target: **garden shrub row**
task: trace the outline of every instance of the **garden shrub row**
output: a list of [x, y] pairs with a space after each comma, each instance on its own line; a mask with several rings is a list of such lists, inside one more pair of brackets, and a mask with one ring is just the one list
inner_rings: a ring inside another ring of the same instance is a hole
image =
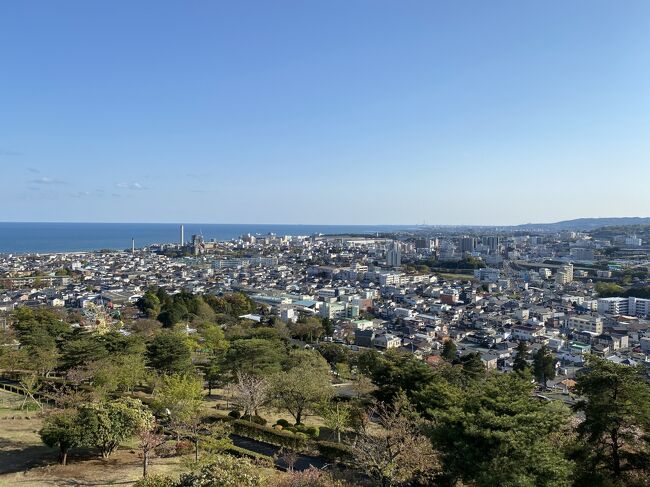
[[307, 445], [307, 435], [299, 432], [295, 433], [287, 431], [274, 429], [274, 428], [249, 422], [244, 420], [233, 420], [229, 422], [233, 427], [234, 433], [278, 446], [299, 450], [304, 449]]

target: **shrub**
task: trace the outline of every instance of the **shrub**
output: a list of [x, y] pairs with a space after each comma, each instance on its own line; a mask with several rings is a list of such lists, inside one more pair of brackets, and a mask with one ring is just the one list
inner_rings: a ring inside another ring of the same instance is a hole
[[320, 454], [330, 462], [345, 462], [351, 458], [352, 454], [352, 448], [349, 446], [341, 443], [322, 441], [316, 443]]
[[208, 464], [203, 466], [197, 471], [182, 475], [176, 487], [261, 487], [263, 484], [258, 470], [247, 458], [237, 458], [231, 455], [220, 455]]
[[290, 426], [290, 423], [285, 419], [278, 419], [276, 423], [276, 424], [281, 426], [284, 428], [286, 428]]
[[306, 435], [299, 436], [289, 431], [283, 430], [277, 430], [271, 427], [260, 425], [243, 420], [234, 420], [232, 422], [234, 433], [278, 446], [294, 449], [303, 449], [306, 445]]
[[176, 441], [175, 450], [177, 455], [183, 455], [188, 454], [194, 451], [194, 445], [188, 440], [181, 440], [177, 442]]
[[163, 458], [167, 458], [172, 457], [176, 455], [176, 444], [172, 442], [166, 442], [156, 448], [155, 452], [157, 456]]
[[306, 428], [304, 432], [308, 435], [313, 438], [318, 438], [320, 434], [320, 430], [319, 427], [315, 426], [311, 426]]
[[162, 475], [151, 475], [139, 480], [133, 484], [133, 487], [174, 487], [175, 484], [172, 478]]
[[256, 424], [262, 425], [266, 425], [267, 424], [267, 420], [259, 416], [255, 415], [249, 418], [250, 421]]
[[233, 410], [228, 413], [228, 416], [235, 419], [239, 419], [241, 418], [241, 414], [240, 411], [237, 410]]

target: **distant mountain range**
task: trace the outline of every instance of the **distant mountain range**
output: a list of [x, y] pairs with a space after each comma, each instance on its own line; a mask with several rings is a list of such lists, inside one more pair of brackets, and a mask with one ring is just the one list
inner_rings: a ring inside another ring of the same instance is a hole
[[650, 225], [650, 217], [616, 217], [612, 218], [582, 218], [551, 223], [540, 223], [536, 224], [530, 223], [521, 225], [517, 225], [511, 228], [522, 230], [532, 230], [555, 231], [569, 230], [578, 231], [588, 231], [603, 227], [614, 226], [643, 225]]

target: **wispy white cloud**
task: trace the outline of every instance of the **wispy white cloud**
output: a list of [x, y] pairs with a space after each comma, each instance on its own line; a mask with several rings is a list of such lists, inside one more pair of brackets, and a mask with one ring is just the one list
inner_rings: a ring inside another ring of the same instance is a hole
[[64, 181], [57, 179], [52, 178], [45, 176], [42, 177], [30, 180], [30, 183], [34, 184], [45, 185], [60, 185], [69, 184], [65, 181]]
[[138, 182], [121, 182], [116, 184], [116, 187], [123, 189], [127, 189], [129, 190], [136, 191], [148, 189], [140, 183]]

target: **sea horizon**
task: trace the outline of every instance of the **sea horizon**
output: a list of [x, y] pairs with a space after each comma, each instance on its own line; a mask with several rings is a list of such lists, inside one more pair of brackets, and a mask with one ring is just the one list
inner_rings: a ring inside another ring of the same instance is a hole
[[158, 244], [180, 243], [180, 224], [184, 226], [185, 242], [190, 241], [192, 234], [202, 234], [205, 240], [229, 241], [245, 234], [260, 235], [272, 234], [281, 235], [302, 235], [351, 233], [358, 234], [367, 234], [412, 229], [417, 225], [352, 225], [302, 224], [260, 224], [160, 223], [73, 222], [0, 222], [0, 253], [9, 254], [87, 252], [105, 249], [116, 250], [130, 249], [133, 238], [137, 248]]

